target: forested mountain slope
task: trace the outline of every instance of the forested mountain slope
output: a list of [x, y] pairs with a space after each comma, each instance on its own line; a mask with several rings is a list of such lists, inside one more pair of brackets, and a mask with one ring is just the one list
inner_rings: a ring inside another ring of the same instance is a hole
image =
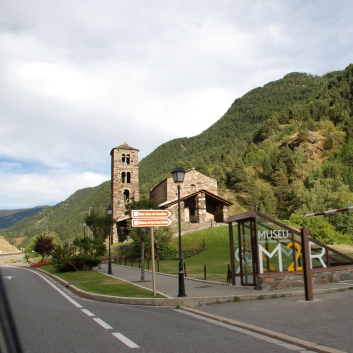
[[23, 219], [33, 215], [39, 212], [45, 207], [48, 207], [46, 206], [40, 206], [28, 209], [9, 210], [11, 211], [5, 210], [0, 210], [0, 229], [3, 229], [8, 228], [17, 222]]
[[[254, 208], [255, 203], [263, 213], [283, 220], [288, 219], [300, 226], [304, 225], [303, 214], [353, 205], [353, 64], [342, 71], [329, 73], [321, 77], [303, 73], [292, 73], [279, 80], [253, 90], [235, 100], [224, 116], [201, 134], [190, 138], [180, 138], [164, 143], [140, 162], [140, 194], [148, 194], [148, 190], [167, 177], [175, 166], [194, 167], [205, 174], [217, 179], [221, 196], [228, 198], [233, 204], [230, 215]], [[104, 210], [110, 202], [110, 183], [106, 182], [99, 186], [78, 191], [67, 200], [19, 222], [7, 230], [0, 233], [8, 239], [23, 237], [27, 243], [30, 237], [43, 231], [49, 231], [66, 241], [83, 232], [81, 225], [84, 213], [91, 207]], [[336, 241], [338, 231], [353, 238], [353, 213], [346, 212], [310, 221], [318, 239], [325, 231], [326, 242]], [[333, 236], [327, 238], [327, 231]]]
[[177, 165], [182, 165], [186, 168], [193, 167], [208, 174], [218, 177], [217, 172], [213, 173], [214, 167], [229, 157], [233, 158], [245, 152], [247, 143], [258, 126], [270, 117], [272, 113], [281, 111], [298, 103], [303, 104], [317, 94], [327, 83], [327, 78], [319, 77], [304, 73], [292, 73], [277, 81], [271, 82], [260, 88], [253, 89], [242, 97], [235, 100], [224, 116], [209, 128], [196, 137], [176, 139], [163, 144], [140, 162], [140, 175], [141, 191], [146, 192], [167, 176], [170, 176], [170, 171]]
[[[226, 114], [212, 126], [201, 134], [192, 138], [176, 139], [161, 146], [142, 161], [140, 169], [142, 193], [146, 191], [161, 179], [170, 175], [170, 171], [177, 165], [188, 168], [193, 166], [204, 173], [217, 179], [221, 194], [229, 197], [234, 204], [231, 213], [239, 212], [253, 208], [256, 203], [265, 214], [284, 219], [314, 212], [353, 205], [353, 64], [340, 72], [331, 72], [321, 77], [297, 73], [288, 74], [282, 79], [251, 91], [234, 102]], [[353, 236], [353, 214], [348, 212], [326, 217], [325, 222], [329, 222], [335, 230]], [[154, 176], [152, 168], [160, 175], [148, 181], [146, 176]]]

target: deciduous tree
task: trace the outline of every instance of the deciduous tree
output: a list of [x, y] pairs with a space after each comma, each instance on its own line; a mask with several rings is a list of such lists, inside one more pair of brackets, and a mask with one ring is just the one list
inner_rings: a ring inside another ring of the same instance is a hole
[[41, 255], [42, 256], [42, 260], [43, 262], [44, 258], [50, 256], [50, 255], [53, 250], [55, 246], [53, 239], [53, 238], [45, 234], [38, 235], [32, 247], [32, 250], [36, 253]]

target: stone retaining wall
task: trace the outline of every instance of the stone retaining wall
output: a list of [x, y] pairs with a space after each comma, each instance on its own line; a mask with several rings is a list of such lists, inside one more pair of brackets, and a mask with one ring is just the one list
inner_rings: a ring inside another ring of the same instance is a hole
[[24, 258], [24, 254], [21, 252], [17, 252], [19, 253], [1, 253], [0, 256], [0, 263], [4, 264], [7, 263], [12, 263], [21, 262]]
[[[278, 275], [272, 277], [264, 276], [257, 276], [257, 285], [256, 289], [261, 290], [274, 290], [290, 288], [297, 287], [304, 287], [304, 274], [287, 274], [279, 277]], [[348, 268], [350, 269], [331, 270], [315, 272], [312, 272], [312, 277], [313, 285], [318, 285], [322, 284], [342, 281], [353, 280], [353, 268]]]

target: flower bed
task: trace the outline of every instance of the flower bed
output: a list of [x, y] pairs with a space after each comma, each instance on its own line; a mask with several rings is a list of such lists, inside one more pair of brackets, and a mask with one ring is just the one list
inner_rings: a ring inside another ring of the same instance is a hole
[[30, 266], [33, 267], [40, 267], [45, 266], [51, 264], [51, 263], [47, 261], [44, 261], [36, 263], [31, 263]]

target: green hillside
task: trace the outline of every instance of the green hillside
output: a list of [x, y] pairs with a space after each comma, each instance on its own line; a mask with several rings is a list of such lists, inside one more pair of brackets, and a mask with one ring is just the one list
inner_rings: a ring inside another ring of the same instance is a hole
[[303, 104], [317, 94], [327, 83], [327, 79], [303, 73], [292, 73], [287, 75], [282, 79], [267, 84], [263, 87], [253, 89], [242, 97], [235, 100], [224, 116], [209, 128], [199, 135], [189, 138], [181, 138], [170, 141], [160, 146], [140, 162], [140, 175], [141, 191], [146, 193], [152, 187], [165, 178], [176, 165], [182, 165], [186, 168], [194, 167], [207, 174], [218, 178], [217, 169], [213, 168], [222, 163], [230, 163], [238, 156], [244, 153], [247, 144], [255, 130], [275, 112], [279, 112], [298, 103]]
[[28, 209], [8, 210], [10, 211], [4, 210], [0, 210], [0, 229], [3, 229], [8, 228], [17, 222], [23, 219], [31, 216], [39, 212], [45, 207], [48, 207], [46, 206], [39, 206], [37, 207]]
[[[332, 72], [320, 77], [304, 73], [290, 73], [282, 79], [252, 90], [242, 97], [235, 100], [224, 116], [202, 133], [194, 137], [176, 139], [163, 144], [139, 163], [140, 193], [148, 195], [148, 190], [170, 175], [170, 171], [178, 165], [187, 169], [193, 167], [207, 175], [217, 179], [220, 195], [230, 200], [233, 204], [229, 213], [234, 214], [252, 209], [255, 203], [262, 212], [274, 217], [294, 221], [299, 225], [304, 223], [303, 214], [353, 205], [353, 64], [342, 71]], [[78, 191], [67, 200], [23, 220], [6, 230], [0, 232], [7, 239], [25, 237], [26, 241], [39, 231], [53, 231], [65, 241], [82, 232], [81, 224], [84, 212], [90, 207], [105, 208], [109, 202], [109, 181], [99, 186]], [[353, 213], [346, 212], [311, 221], [317, 237], [322, 237], [321, 229], [331, 232], [328, 239], [344, 239], [343, 233], [353, 238]]]
[[15, 238], [23, 238], [22, 243], [15, 245], [20, 246], [26, 246], [30, 238], [43, 232], [53, 233], [59, 236], [61, 240], [66, 242], [71, 241], [77, 236], [83, 234], [82, 222], [86, 214], [92, 206], [96, 210], [105, 210], [110, 203], [110, 180], [96, 187], [82, 189], [77, 191], [65, 201], [61, 202], [54, 206], [44, 208], [38, 213], [30, 217], [24, 219], [18, 222], [9, 228], [0, 230], [0, 234], [13, 244]]

